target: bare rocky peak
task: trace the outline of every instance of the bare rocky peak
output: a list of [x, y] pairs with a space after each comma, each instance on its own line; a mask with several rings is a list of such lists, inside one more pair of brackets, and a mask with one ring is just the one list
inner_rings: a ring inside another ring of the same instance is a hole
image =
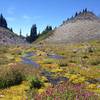
[[93, 12], [89, 11], [88, 12], [87, 9], [83, 10], [83, 12], [77, 13], [76, 12], [75, 16], [63, 22], [62, 26], [61, 24], [58, 28], [56, 28], [52, 34], [53, 35], [49, 37], [44, 41], [51, 43], [66, 43], [79, 42], [83, 42], [96, 39], [100, 39], [100, 20]]

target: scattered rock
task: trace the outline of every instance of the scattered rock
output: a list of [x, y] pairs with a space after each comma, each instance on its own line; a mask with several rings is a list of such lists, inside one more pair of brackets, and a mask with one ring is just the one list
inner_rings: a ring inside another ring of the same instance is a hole
[[4, 96], [5, 95], [0, 95], [0, 98], [3, 98]]

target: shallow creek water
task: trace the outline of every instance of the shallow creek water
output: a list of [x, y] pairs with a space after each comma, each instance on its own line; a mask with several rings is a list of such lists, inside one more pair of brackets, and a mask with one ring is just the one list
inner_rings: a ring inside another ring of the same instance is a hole
[[[60, 82], [63, 81], [67, 81], [68, 79], [69, 78], [58, 76], [60, 77], [56, 76], [58, 77], [54, 77], [52, 76], [56, 74], [57, 73], [53, 73], [48, 71], [43, 70], [45, 71], [42, 71], [41, 74], [47, 78], [49, 83], [54, 84], [52, 85], [56, 85]], [[33, 52], [30, 52], [26, 54], [22, 57], [22, 63], [26, 64], [33, 65], [33, 67], [38, 68], [41, 66], [36, 62], [30, 59], [30, 57], [35, 56], [37, 55]], [[56, 59], [63, 59], [63, 57], [59, 55], [53, 54], [55, 55], [48, 55], [49, 58]]]

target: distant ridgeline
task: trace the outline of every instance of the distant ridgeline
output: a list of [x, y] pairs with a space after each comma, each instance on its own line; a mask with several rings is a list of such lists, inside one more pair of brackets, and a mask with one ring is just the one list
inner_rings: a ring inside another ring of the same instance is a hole
[[83, 8], [83, 11], [78, 12], [80, 13], [76, 12], [75, 15], [70, 18], [69, 18], [66, 20], [64, 20], [62, 25], [70, 22], [74, 22], [78, 20], [98, 20], [100, 18], [96, 16], [92, 11], [88, 11], [86, 7], [84, 10]]

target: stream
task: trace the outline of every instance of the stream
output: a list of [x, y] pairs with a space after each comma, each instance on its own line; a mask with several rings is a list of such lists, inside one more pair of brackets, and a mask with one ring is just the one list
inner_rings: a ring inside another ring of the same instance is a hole
[[64, 57], [60, 55], [54, 54], [50, 55], [48, 55], [49, 58], [56, 59], [63, 59]]
[[34, 61], [26, 57], [22, 57], [22, 60], [24, 64], [34, 65], [33, 66], [33, 67], [38, 68], [40, 67], [40, 65]]
[[[54, 85], [56, 85], [62, 81], [67, 81], [68, 79], [68, 78], [61, 76], [63, 77], [59, 76], [54, 77], [52, 76], [56, 74], [57, 73], [53, 73], [48, 71], [46, 71], [45, 70], [41, 72], [41, 75], [45, 76], [48, 80], [48, 82]], [[39, 68], [41, 66], [39, 64], [34, 61], [30, 59], [30, 57], [35, 56], [37, 55], [33, 52], [28, 52], [30, 53], [26, 53], [22, 58], [21, 56], [22, 62], [22, 63], [26, 64], [31, 65], [36, 68]], [[49, 58], [56, 59], [63, 59], [63, 57], [59, 55], [54, 54], [52, 55], [48, 55]]]
[[36, 68], [39, 68], [41, 66], [39, 64], [34, 61], [30, 59], [30, 57], [35, 56], [37, 55], [33, 52], [30, 52], [26, 54], [22, 57], [21, 56], [22, 62], [22, 63], [31, 65]]
[[61, 81], [65, 82], [63, 81], [68, 81], [68, 78], [62, 76], [58, 76], [54, 77], [52, 76], [56, 74], [48, 71], [43, 70], [45, 71], [41, 71], [43, 72], [41, 74], [47, 78], [49, 83], [50, 83], [54, 85], [55, 85], [59, 84]]

